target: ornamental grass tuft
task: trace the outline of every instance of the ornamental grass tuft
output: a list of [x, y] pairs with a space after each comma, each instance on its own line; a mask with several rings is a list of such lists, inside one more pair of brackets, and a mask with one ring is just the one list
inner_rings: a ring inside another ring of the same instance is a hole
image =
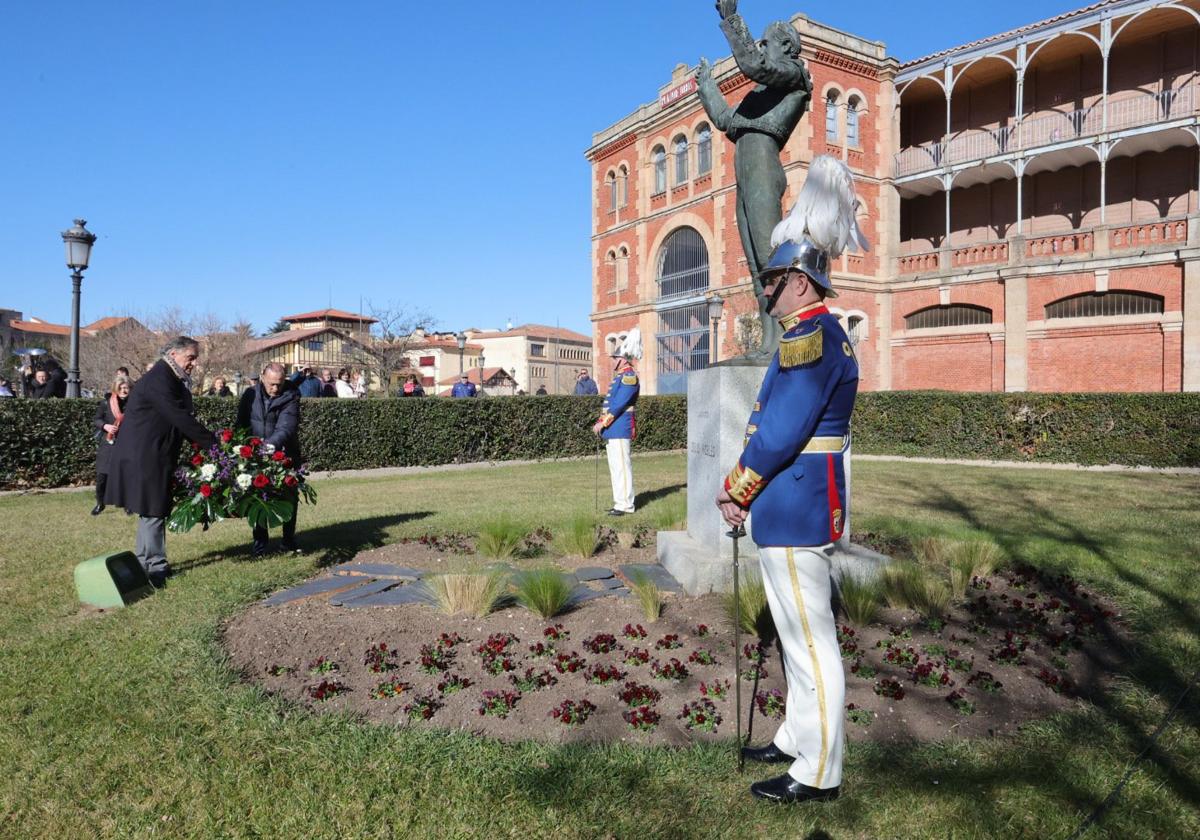
[[656, 622], [663, 611], [664, 602], [660, 591], [657, 585], [648, 575], [640, 571], [634, 571], [631, 576], [630, 587], [635, 597], [642, 608], [648, 622]]
[[[742, 575], [739, 585], [741, 630], [754, 635], [766, 644], [775, 638], [775, 629], [769, 608], [764, 584], [760, 573], [753, 571]], [[724, 594], [724, 608], [730, 625], [737, 623], [738, 603], [732, 592]]]
[[493, 559], [504, 560], [511, 558], [522, 544], [528, 534], [529, 529], [507, 516], [502, 517], [484, 522], [480, 529], [476, 549], [480, 555]]
[[925, 585], [924, 583], [927, 573], [916, 563], [909, 561], [896, 561], [884, 567], [879, 578], [883, 599], [887, 606], [894, 609], [915, 609]]
[[999, 564], [1001, 557], [1000, 549], [996, 544], [988, 541], [975, 540], [955, 542], [949, 562], [949, 579], [952, 596], [956, 602], [965, 599], [967, 589], [974, 578], [986, 578], [994, 572]]
[[878, 579], [870, 579], [847, 573], [841, 577], [838, 589], [841, 605], [849, 621], [859, 627], [868, 626], [874, 619], [879, 607], [882, 594], [882, 586]]
[[594, 555], [599, 547], [599, 541], [597, 525], [594, 519], [589, 516], [576, 516], [570, 521], [565, 529], [561, 531], [555, 541], [555, 548], [564, 555], [573, 556], [590, 557]]
[[517, 603], [545, 619], [549, 619], [562, 612], [570, 600], [573, 587], [557, 569], [547, 567], [522, 572], [514, 577], [513, 586]]
[[424, 580], [439, 610], [448, 615], [464, 613], [480, 619], [492, 612], [504, 600], [508, 584], [508, 573], [502, 570], [484, 570], [476, 572], [450, 573], [431, 576]]

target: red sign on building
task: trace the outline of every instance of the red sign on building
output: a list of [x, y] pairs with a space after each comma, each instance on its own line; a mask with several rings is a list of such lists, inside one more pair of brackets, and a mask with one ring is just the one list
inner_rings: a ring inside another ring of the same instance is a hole
[[697, 88], [697, 83], [694, 77], [693, 77], [671, 89], [659, 97], [660, 106], [664, 108], [673, 104], [691, 93], [695, 92]]

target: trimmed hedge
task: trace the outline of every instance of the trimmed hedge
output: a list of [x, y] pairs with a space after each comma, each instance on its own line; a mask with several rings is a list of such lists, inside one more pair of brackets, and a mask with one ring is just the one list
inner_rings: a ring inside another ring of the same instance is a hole
[[1051, 393], [969, 393], [934, 391], [866, 392], [858, 396], [853, 424], [855, 452], [872, 454], [1023, 461], [1069, 462], [1087, 465], [1110, 464], [1158, 467], [1200, 467], [1200, 393], [1103, 393], [1073, 394]]
[[[535, 396], [474, 399], [302, 399], [301, 447], [313, 470], [350, 469], [579, 456], [593, 454], [597, 440], [590, 430], [601, 409], [600, 397]], [[26, 486], [49, 487], [94, 482], [96, 444], [92, 434], [92, 421], [99, 401], [55, 399], [44, 400], [0, 399], [0, 490]], [[686, 448], [686, 399], [681, 396], [644, 397], [639, 400], [636, 452]], [[236, 399], [200, 397], [195, 400], [197, 417], [210, 429], [231, 426], [236, 418]]]
[[[939, 392], [866, 392], [859, 395], [854, 420], [855, 452], [866, 454], [1175, 467], [1200, 467], [1200, 394], [1119, 394], [961, 393]], [[600, 409], [600, 398], [545, 396], [464, 400], [440, 399], [302, 400], [301, 445], [314, 470], [347, 469], [591, 455], [597, 444], [589, 429]], [[95, 444], [91, 431], [97, 400], [0, 400], [0, 489], [29, 486], [50, 487], [93, 481]], [[680, 396], [658, 396], [639, 399], [637, 451], [686, 448], [686, 399]], [[197, 414], [211, 429], [231, 425], [236, 412], [235, 400], [197, 397]]]

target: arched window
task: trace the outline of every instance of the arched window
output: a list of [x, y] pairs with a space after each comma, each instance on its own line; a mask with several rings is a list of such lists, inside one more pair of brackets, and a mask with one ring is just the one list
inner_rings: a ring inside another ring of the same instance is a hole
[[1162, 314], [1164, 310], [1164, 300], [1161, 296], [1133, 291], [1111, 291], [1104, 293], [1091, 292], [1067, 297], [1051, 303], [1045, 306], [1045, 318], [1074, 318], [1131, 315]]
[[846, 114], [846, 133], [847, 145], [857, 149], [860, 145], [859, 122], [861, 105], [861, 101], [857, 97], [853, 97], [848, 100]]
[[661, 248], [658, 261], [659, 300], [691, 296], [706, 291], [709, 286], [709, 265], [707, 247], [701, 235], [693, 228], [681, 227], [668, 236]]
[[706, 367], [709, 363], [709, 326], [707, 310], [708, 305], [703, 296], [709, 287], [709, 266], [707, 246], [699, 233], [691, 227], [681, 227], [670, 234], [664, 242], [659, 253], [657, 278], [660, 301], [676, 301], [672, 304], [658, 306], [658, 331], [656, 335], [658, 366], [658, 393], [686, 393], [686, 375], [688, 371]]
[[628, 288], [628, 266], [629, 256], [627, 248], [622, 246], [617, 253], [616, 258], [616, 287], [617, 291], [622, 291]]
[[839, 142], [838, 114], [838, 100], [841, 94], [835, 89], [828, 92], [825, 103], [826, 107], [825, 123], [826, 137], [826, 143], [835, 144]]
[[697, 177], [708, 173], [711, 169], [712, 163], [712, 135], [711, 128], [706, 124], [702, 124], [697, 131]]
[[866, 335], [865, 320], [862, 315], [852, 314], [847, 317], [847, 334], [852, 346], [856, 346]]
[[609, 207], [610, 211], [614, 211], [618, 208], [617, 178], [615, 173], [610, 171], [608, 174], [607, 183], [609, 194]]
[[655, 146], [652, 152], [652, 158], [654, 174], [654, 193], [657, 194], [665, 192], [667, 185], [666, 153], [662, 146]]
[[605, 257], [605, 265], [607, 269], [607, 275], [606, 280], [611, 279], [615, 288], [617, 277], [617, 259], [615, 250], [609, 250]]
[[948, 304], [921, 309], [905, 316], [905, 329], [921, 329], [986, 324], [992, 323], [992, 310], [984, 307], [964, 304]]
[[675, 185], [678, 186], [687, 182], [688, 178], [688, 142], [685, 136], [679, 135], [673, 142], [673, 151], [675, 162]]
[[628, 201], [628, 170], [625, 165], [621, 165], [618, 171], [617, 182], [619, 193], [619, 206], [623, 207], [627, 205]]

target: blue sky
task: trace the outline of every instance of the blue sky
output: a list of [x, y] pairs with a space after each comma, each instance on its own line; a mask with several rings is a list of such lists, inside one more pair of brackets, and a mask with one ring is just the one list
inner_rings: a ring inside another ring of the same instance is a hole
[[[83, 322], [111, 314], [149, 315], [168, 306], [247, 319], [263, 331], [280, 315], [332, 305], [356, 311], [361, 300], [428, 312], [442, 330], [541, 321], [589, 332], [589, 168], [583, 156], [593, 133], [656, 97], [675, 64], [728, 54], [710, 0], [562, 0], [542, 3], [221, 1], [189, 3], [119, 2], [12, 3], [5, 9], [0, 45], [0, 306], [68, 323], [71, 287], [58, 234], [81, 214], [99, 236], [84, 283]], [[886, 43], [892, 56], [907, 60], [1080, 7], [1084, 0], [971, 4], [944, 2], [794, 2], [743, 0], [741, 10], [756, 33], [770, 21], [802, 11], [815, 20]]]

